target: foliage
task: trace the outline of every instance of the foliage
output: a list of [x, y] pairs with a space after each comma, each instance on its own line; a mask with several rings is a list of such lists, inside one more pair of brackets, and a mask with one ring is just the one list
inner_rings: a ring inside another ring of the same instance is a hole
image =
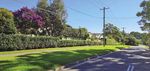
[[150, 1], [149, 0], [145, 0], [141, 3], [140, 7], [142, 7], [142, 11], [137, 13], [137, 16], [141, 17], [141, 21], [140, 19], [139, 23], [141, 26], [142, 30], [147, 31], [148, 31], [148, 33], [147, 40], [144, 40], [147, 45], [149, 44], [149, 49], [150, 47], [150, 15], [149, 17], [150, 13]]
[[141, 34], [142, 38], [141, 37], [142, 44], [147, 45], [148, 45], [148, 41], [149, 35], [147, 33], [143, 33]]
[[36, 37], [24, 35], [9, 35], [1, 34], [0, 36], [0, 40], [3, 40], [1, 41], [0, 42], [0, 50], [4, 50], [2, 51], [9, 50], [15, 50], [30, 49], [41, 48], [56, 47], [57, 45], [57, 41], [60, 39], [46, 36], [38, 36]]
[[86, 28], [79, 28], [79, 38], [84, 39], [86, 40], [89, 36], [89, 34]]
[[117, 42], [114, 38], [108, 38], [107, 41], [107, 43], [105, 44], [110, 45], [119, 45], [121, 43]]
[[70, 25], [64, 24], [63, 36], [66, 37], [73, 37], [74, 34], [75, 36], [75, 32], [73, 32], [73, 29]]
[[11, 12], [4, 8], [0, 8], [0, 33], [11, 34], [15, 34], [17, 31], [15, 26], [13, 17], [14, 17], [12, 13], [13, 12]]
[[100, 42], [96, 42], [92, 41], [94, 42], [83, 40], [61, 40], [60, 42], [59, 40], [59, 45], [57, 46], [62, 47], [70, 46], [68, 47], [75, 46], [79, 46], [92, 45], [100, 45]]
[[137, 39], [142, 39], [142, 34], [138, 32], [130, 32], [130, 35], [135, 37]]
[[40, 0], [37, 6], [37, 13], [41, 16], [42, 16], [45, 22], [44, 29], [41, 29], [44, 31], [42, 32], [44, 35], [57, 36], [61, 36], [64, 29], [64, 25], [66, 21], [67, 14], [65, 10], [63, 0], [52, 0], [52, 1], [48, 6], [47, 0]]
[[15, 17], [15, 20], [17, 29], [19, 29], [19, 33], [20, 32], [24, 34], [34, 34], [32, 33], [37, 34], [38, 31], [36, 30], [43, 27], [44, 23], [43, 19], [42, 18], [42, 17], [37, 14], [32, 10], [27, 8], [28, 7], [25, 7], [21, 8], [22, 9], [16, 11], [13, 13]]
[[63, 35], [65, 37], [75, 38], [78, 39], [82, 39], [86, 40], [89, 36], [88, 32], [86, 28], [78, 28], [80, 29], [72, 28], [70, 25], [64, 24], [64, 28]]
[[30, 49], [45, 48], [50, 48], [59, 46], [58, 47], [76, 46], [80, 46], [80, 45], [84, 46], [89, 45], [97, 45], [101, 43], [97, 42], [90, 41], [80, 40], [75, 40], [77, 41], [71, 40], [60, 40], [59, 38], [46, 36], [35, 36], [19, 35], [10, 35], [0, 34], [0, 40], [3, 40], [1, 41], [0, 42], [0, 50], [2, 51], [11, 50], [15, 50]]
[[44, 27], [43, 25], [44, 28], [40, 30], [42, 30], [42, 33], [40, 34], [45, 35], [50, 35], [51, 37], [52, 33], [52, 30], [53, 26], [52, 28], [51, 18], [52, 20], [51, 15], [55, 13], [49, 12], [51, 11], [47, 8], [49, 7], [48, 2], [47, 0], [39, 0], [39, 3], [37, 5], [37, 9], [35, 9], [38, 14], [42, 17], [45, 23]]
[[112, 24], [108, 23], [107, 25], [106, 23], [105, 34], [108, 38], [113, 38], [118, 42], [120, 42], [124, 39], [123, 34], [119, 29], [119, 28], [115, 26]]
[[39, 4], [38, 2], [37, 7], [38, 8], [46, 9], [48, 6], [48, 5], [47, 1], [49, 0], [39, 0]]
[[140, 7], [144, 8], [143, 9], [142, 11], [137, 13], [137, 16], [141, 17], [141, 21], [140, 19], [139, 23], [141, 26], [142, 30], [150, 32], [150, 21], [149, 23], [150, 19], [150, 15], [149, 17], [150, 13], [150, 1], [145, 1], [145, 0], [141, 3]]
[[53, 0], [52, 5], [51, 3], [49, 7], [48, 8], [48, 9], [51, 13], [51, 17], [52, 31], [52, 36], [61, 36], [64, 29], [63, 23], [64, 25], [66, 21], [67, 14], [65, 10], [63, 0]]
[[128, 45], [135, 45], [133, 46], [139, 45], [140, 41], [138, 40], [134, 37], [129, 35], [130, 36], [126, 37], [125, 44]]

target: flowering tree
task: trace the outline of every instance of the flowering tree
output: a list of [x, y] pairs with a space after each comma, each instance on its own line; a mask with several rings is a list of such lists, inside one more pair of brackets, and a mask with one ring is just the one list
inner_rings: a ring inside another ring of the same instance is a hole
[[37, 14], [35, 14], [37, 13], [32, 10], [27, 8], [28, 7], [25, 7], [21, 8], [21, 9], [14, 12], [13, 13], [15, 17], [16, 26], [19, 31], [20, 32], [26, 34], [37, 34], [37, 29], [42, 28], [44, 24], [43, 18]]

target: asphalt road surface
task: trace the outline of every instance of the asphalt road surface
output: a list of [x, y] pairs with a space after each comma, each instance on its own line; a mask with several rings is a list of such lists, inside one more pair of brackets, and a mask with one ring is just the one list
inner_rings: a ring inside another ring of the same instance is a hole
[[61, 71], [150, 71], [150, 51], [147, 50], [139, 46], [136, 46], [132, 47], [128, 49], [126, 49], [119, 51], [109, 54], [103, 56], [99, 56], [92, 59], [90, 59], [86, 61], [81, 62], [63, 70]]

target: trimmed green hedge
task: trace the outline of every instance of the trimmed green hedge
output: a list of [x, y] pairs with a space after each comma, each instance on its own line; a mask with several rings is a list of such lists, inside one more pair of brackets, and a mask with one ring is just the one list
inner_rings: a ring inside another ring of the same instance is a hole
[[101, 44], [99, 42], [95, 42], [82, 40], [62, 40], [56, 37], [44, 36], [36, 36], [32, 37], [34, 36], [20, 35], [10, 35], [0, 34], [0, 50], [3, 51], [12, 50], [16, 50], [31, 49], [46, 48], [62, 47], [78, 46], [93, 45], [97, 45]]
[[83, 40], [61, 40], [57, 43], [59, 44], [58, 47], [67, 47], [65, 46], [69, 47], [74, 46], [79, 46], [92, 45], [100, 45], [100, 42], [89, 41]]

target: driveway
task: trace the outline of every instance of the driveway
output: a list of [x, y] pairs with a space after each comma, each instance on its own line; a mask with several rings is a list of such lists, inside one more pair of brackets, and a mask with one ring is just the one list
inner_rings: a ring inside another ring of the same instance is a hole
[[139, 46], [133, 46], [133, 47], [126, 49], [122, 50], [109, 54], [103, 56], [99, 56], [88, 60], [86, 61], [81, 62], [77, 64], [70, 66], [69, 67], [64, 69], [63, 71], [150, 71], [150, 51], [147, 50]]

